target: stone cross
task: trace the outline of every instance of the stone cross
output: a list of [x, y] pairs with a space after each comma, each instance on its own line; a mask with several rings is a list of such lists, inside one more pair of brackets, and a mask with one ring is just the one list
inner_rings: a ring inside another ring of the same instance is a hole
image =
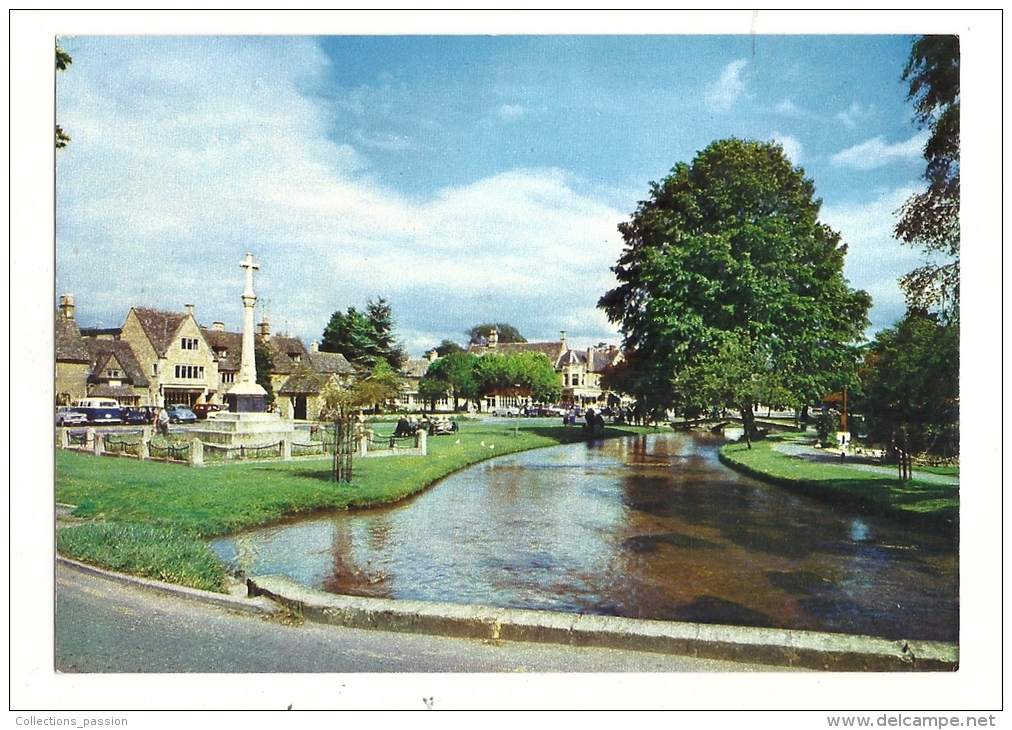
[[240, 262], [240, 267], [246, 269], [246, 286], [243, 297], [253, 297], [255, 302], [255, 296], [253, 290], [253, 270], [259, 270], [259, 264], [253, 262], [253, 254], [247, 253], [245, 261]]
[[240, 262], [240, 267], [246, 269], [246, 287], [242, 297], [244, 308], [244, 316], [240, 376], [240, 383], [247, 387], [256, 384], [256, 379], [254, 325], [254, 306], [256, 302], [256, 297], [253, 290], [253, 270], [259, 269], [259, 265], [254, 263], [252, 254], [248, 252], [245, 261]]

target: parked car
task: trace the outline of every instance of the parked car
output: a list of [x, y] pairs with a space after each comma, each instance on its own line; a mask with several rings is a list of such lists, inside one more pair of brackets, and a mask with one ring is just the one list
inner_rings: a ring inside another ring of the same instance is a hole
[[86, 424], [88, 420], [85, 414], [76, 410], [72, 407], [64, 406], [57, 409], [55, 422], [57, 426], [69, 426]]
[[86, 415], [88, 422], [95, 424], [119, 424], [123, 422], [123, 412], [118, 402], [114, 399], [94, 397], [90, 397], [76, 401], [73, 405], [73, 409]]
[[140, 406], [138, 407], [131, 407], [126, 410], [124, 417], [126, 423], [133, 425], [149, 425], [154, 422], [155, 414], [155, 409], [150, 406]]
[[203, 420], [210, 417], [213, 417], [213, 414], [221, 410], [221, 406], [216, 404], [206, 403], [197, 403], [191, 409], [199, 420]]
[[194, 423], [198, 420], [196, 414], [187, 406], [177, 404], [167, 406], [166, 410], [169, 416], [170, 423]]
[[518, 414], [518, 407], [505, 407], [495, 408], [491, 410], [491, 416], [497, 416], [516, 417]]

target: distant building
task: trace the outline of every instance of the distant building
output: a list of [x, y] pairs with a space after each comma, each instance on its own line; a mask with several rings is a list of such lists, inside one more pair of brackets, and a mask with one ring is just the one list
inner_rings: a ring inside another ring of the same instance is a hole
[[55, 392], [57, 405], [67, 405], [87, 396], [88, 377], [91, 370], [91, 356], [75, 320], [73, 295], [65, 295], [60, 297], [60, 305], [55, 316]]
[[[492, 352], [539, 352], [546, 355], [559, 375], [562, 388], [561, 402], [568, 405], [589, 406], [616, 405], [619, 401], [619, 397], [602, 389], [600, 381], [602, 372], [609, 366], [619, 363], [623, 359], [620, 351], [614, 346], [601, 345], [580, 350], [571, 349], [568, 344], [567, 333], [563, 330], [558, 342], [521, 343], [499, 343], [497, 333], [492, 332], [487, 344], [471, 344], [467, 351], [479, 356]], [[484, 399], [483, 408], [487, 410], [525, 405], [526, 399], [518, 396], [492, 394]]]

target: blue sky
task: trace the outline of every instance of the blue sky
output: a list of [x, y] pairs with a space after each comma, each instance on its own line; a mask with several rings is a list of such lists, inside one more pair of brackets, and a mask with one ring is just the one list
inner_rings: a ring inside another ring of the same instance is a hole
[[56, 294], [73, 293], [81, 325], [119, 326], [133, 304], [178, 310], [192, 302], [202, 325], [218, 320], [239, 329], [243, 274], [237, 263], [250, 251], [262, 266], [255, 287], [274, 330], [318, 340], [332, 312], [385, 296], [393, 305], [399, 337], [414, 355], [485, 321], [510, 322], [532, 340], [556, 339], [563, 328], [578, 346], [621, 339], [595, 303], [615, 283], [610, 270], [623, 246], [616, 228], [677, 162], [688, 162], [713, 140], [732, 136], [778, 142], [815, 183], [824, 221], [841, 233], [849, 248], [845, 273], [853, 285], [873, 294], [872, 329], [891, 325], [904, 311], [896, 279], [919, 263], [919, 253], [893, 240], [894, 210], [921, 186], [923, 134], [915, 127], [901, 76], [913, 37], [908, 35], [412, 36], [74, 36], [60, 40], [75, 62], [57, 77], [57, 118], [73, 141], [57, 154]]

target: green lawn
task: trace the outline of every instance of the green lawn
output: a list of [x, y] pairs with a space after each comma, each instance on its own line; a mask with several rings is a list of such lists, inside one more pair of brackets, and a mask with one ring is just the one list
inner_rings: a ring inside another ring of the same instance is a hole
[[[56, 452], [56, 501], [77, 506], [72, 517], [89, 521], [57, 531], [57, 550], [63, 555], [114, 570], [208, 590], [224, 591], [226, 583], [224, 572], [203, 540], [317, 511], [369, 507], [395, 502], [422, 490], [454, 471], [499, 455], [587, 439], [582, 428], [521, 421], [517, 434], [512, 427], [464, 422], [456, 435], [429, 437], [427, 457], [407, 456], [354, 459], [352, 484], [332, 483], [330, 459], [228, 464], [194, 468], [183, 465], [90, 455], [60, 450]], [[602, 436], [613, 437], [653, 431], [644, 427], [609, 427]]]
[[733, 468], [756, 478], [825, 499], [858, 505], [892, 516], [932, 520], [943, 524], [954, 525], [958, 522], [959, 490], [958, 485], [947, 485], [913, 479], [901, 484], [895, 477], [876, 474], [842, 465], [809, 462], [774, 450], [771, 446], [779, 439], [791, 439], [789, 435], [754, 442], [751, 451], [745, 443], [732, 443], [722, 448], [720, 453], [721, 461]]

